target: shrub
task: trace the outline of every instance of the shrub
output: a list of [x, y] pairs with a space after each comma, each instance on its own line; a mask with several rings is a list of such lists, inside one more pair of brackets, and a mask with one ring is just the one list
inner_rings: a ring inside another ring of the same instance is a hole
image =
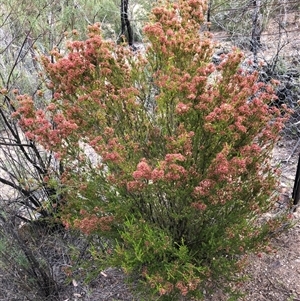
[[61, 216], [66, 226], [74, 226], [88, 234], [97, 233], [116, 242], [114, 250], [107, 250], [108, 264], [120, 265], [129, 273], [139, 273], [152, 289], [166, 299], [182, 295], [200, 295], [207, 280], [233, 280], [245, 253], [261, 248], [273, 231], [280, 226], [282, 219], [263, 221], [260, 217], [274, 207], [277, 172], [269, 165], [270, 154], [283, 123], [279, 109], [267, 106], [275, 97], [272, 86], [260, 83], [256, 72], [250, 73], [240, 68], [243, 55], [236, 49], [224, 57], [217, 67], [211, 61], [214, 48], [210, 34], [199, 31], [207, 5], [201, 0], [166, 2], [153, 9], [149, 24], [144, 29], [146, 50], [133, 53], [125, 45], [117, 45], [102, 38], [99, 25], [90, 26], [88, 40], [70, 42], [65, 57], [54, 51], [57, 61], [53, 63], [46, 57], [42, 59], [54, 97], [45, 110], [36, 109], [33, 100], [25, 95], [18, 97], [19, 107], [15, 116], [28, 137], [41, 144], [63, 162], [64, 170], [61, 180], [65, 190], [66, 200]]

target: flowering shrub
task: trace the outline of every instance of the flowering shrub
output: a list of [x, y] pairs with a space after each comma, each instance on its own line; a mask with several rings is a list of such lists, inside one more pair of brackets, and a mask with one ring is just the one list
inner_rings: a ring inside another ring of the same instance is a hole
[[[97, 233], [116, 240], [116, 247], [109, 264], [121, 265], [128, 273], [138, 272], [161, 297], [200, 294], [206, 279], [231, 279], [239, 266], [241, 255], [261, 247], [271, 231], [280, 226], [280, 219], [262, 223], [259, 218], [273, 207], [275, 200], [276, 171], [272, 169], [269, 162], [270, 154], [283, 123], [280, 111], [268, 105], [275, 97], [271, 86], [258, 82], [258, 74], [241, 69], [242, 53], [235, 49], [216, 66], [211, 62], [214, 49], [210, 35], [200, 30], [206, 8], [203, 0], [182, 0], [175, 3], [167, 2], [153, 9], [149, 24], [144, 27], [146, 51], [132, 53], [130, 49], [103, 39], [98, 23], [89, 27], [88, 40], [70, 42], [66, 57], [53, 50], [57, 62], [52, 62], [45, 56], [42, 61], [49, 80], [48, 86], [53, 92], [53, 99], [44, 110], [36, 109], [32, 99], [25, 95], [18, 97], [19, 103], [18, 111], [14, 114], [29, 138], [37, 141], [61, 160], [65, 169], [61, 179], [66, 191], [66, 200], [61, 215], [66, 226], [74, 226], [86, 233]], [[99, 159], [95, 165], [82, 144], [93, 148], [93, 156]]]

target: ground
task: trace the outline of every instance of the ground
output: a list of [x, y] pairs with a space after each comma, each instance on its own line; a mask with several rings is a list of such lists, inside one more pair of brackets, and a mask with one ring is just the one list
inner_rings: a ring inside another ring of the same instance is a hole
[[[299, 207], [291, 216], [295, 225], [293, 227], [272, 240], [272, 245], [273, 251], [269, 254], [252, 255], [249, 268], [247, 268], [246, 273], [249, 274], [250, 280], [244, 287], [246, 294], [245, 301], [264, 301], [268, 300], [285, 301], [300, 301], [300, 217]], [[286, 140], [282, 139], [277, 145], [274, 151], [274, 163], [280, 163], [282, 167], [281, 185], [281, 207], [289, 202], [291, 197], [298, 159], [299, 151], [297, 147], [298, 140]]]
[[273, 244], [274, 252], [271, 254], [262, 254], [260, 258], [256, 255], [253, 255], [251, 264], [247, 270], [251, 279], [244, 287], [247, 294], [244, 300], [251, 301], [255, 300], [258, 301], [274, 300], [279, 301], [296, 301], [300, 300], [300, 284], [299, 280], [300, 274], [300, 251], [299, 247], [300, 241], [300, 225], [299, 221], [293, 228], [273, 240]]

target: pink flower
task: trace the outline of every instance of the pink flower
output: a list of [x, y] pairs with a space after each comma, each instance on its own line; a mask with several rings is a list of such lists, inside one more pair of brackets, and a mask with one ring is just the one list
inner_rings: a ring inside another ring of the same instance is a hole
[[155, 168], [152, 172], [151, 174], [151, 178], [153, 182], [160, 180], [164, 178], [164, 171], [160, 169]]
[[55, 92], [53, 98], [56, 100], [60, 99], [61, 96], [60, 93]]
[[246, 170], [247, 164], [247, 160], [244, 158], [233, 158], [231, 161], [232, 166], [234, 166], [238, 171], [239, 172], [244, 172]]
[[33, 133], [28, 131], [26, 132], [25, 133], [25, 137], [31, 140], [34, 140], [35, 137]]
[[54, 103], [51, 103], [47, 106], [47, 110], [52, 111], [56, 109], [56, 105]]
[[207, 205], [201, 202], [195, 202], [191, 204], [192, 207], [198, 210], [203, 211], [207, 208]]
[[194, 188], [194, 194], [197, 196], [204, 196], [209, 194], [210, 193], [210, 189], [213, 187], [214, 183], [213, 181], [209, 179], [205, 179], [200, 182], [199, 185]]
[[60, 152], [56, 152], [54, 155], [55, 159], [57, 160], [61, 159], [62, 155]]
[[215, 111], [214, 111], [210, 113], [205, 117], [205, 120], [208, 122], [213, 122], [217, 117], [217, 115]]
[[182, 154], [178, 153], [174, 154], [167, 154], [165, 157], [166, 162], [172, 162], [181, 161], [181, 162], [186, 160], [186, 159]]
[[192, 100], [196, 99], [196, 95], [193, 93], [192, 93], [188, 95], [187, 98], [188, 99]]
[[218, 175], [224, 175], [228, 174], [229, 170], [229, 166], [228, 161], [225, 161], [223, 162], [216, 167], [215, 172]]
[[179, 103], [178, 103], [175, 110], [178, 115], [183, 114], [189, 111], [190, 107], [190, 104], [185, 104], [181, 102]]
[[34, 119], [32, 118], [25, 118], [21, 120], [22, 126], [27, 127], [29, 127], [34, 124]]
[[137, 170], [133, 172], [133, 177], [136, 179], [145, 179], [150, 180], [151, 178], [152, 171], [150, 167], [144, 158], [142, 161], [138, 163], [137, 168]]
[[176, 181], [181, 179], [185, 177], [186, 177], [187, 173], [186, 169], [182, 166], [172, 163], [167, 168], [168, 172], [165, 174], [165, 178], [170, 181]]
[[103, 154], [103, 161], [107, 161], [118, 162], [122, 159], [121, 158], [119, 154], [115, 152], [110, 152], [112, 153], [107, 153]]
[[166, 35], [171, 36], [175, 35], [174, 34], [174, 31], [173, 30], [169, 28], [166, 32]]
[[132, 192], [140, 190], [144, 187], [144, 183], [142, 183], [139, 181], [129, 181], [126, 185], [128, 191], [132, 191]]

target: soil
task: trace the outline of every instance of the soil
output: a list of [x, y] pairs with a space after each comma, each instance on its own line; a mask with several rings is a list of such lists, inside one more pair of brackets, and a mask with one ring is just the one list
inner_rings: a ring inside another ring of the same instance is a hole
[[[245, 285], [243, 289], [247, 295], [244, 300], [249, 301], [257, 300], [258, 301], [274, 300], [279, 301], [300, 301], [300, 221], [300, 211], [298, 207], [291, 216], [294, 226], [272, 240], [272, 251], [267, 254], [258, 254], [250, 256], [250, 265], [245, 271], [249, 276], [249, 280]], [[274, 164], [280, 164], [282, 171], [280, 190], [281, 190], [280, 201], [279, 206], [285, 206], [291, 203], [291, 200], [299, 152], [298, 140], [289, 140], [281, 139], [274, 150]]]

